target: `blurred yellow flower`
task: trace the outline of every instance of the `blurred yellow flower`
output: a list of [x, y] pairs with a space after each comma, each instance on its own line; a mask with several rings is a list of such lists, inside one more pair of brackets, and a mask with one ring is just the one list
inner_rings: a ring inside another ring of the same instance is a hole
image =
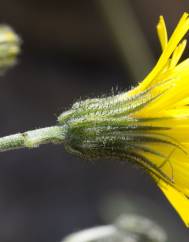
[[[166, 26], [162, 15], [157, 26], [157, 31], [162, 49], [162, 53], [157, 63], [153, 69], [139, 85], [128, 93], [131, 97], [146, 92], [150, 95], [142, 102], [146, 103], [148, 99], [150, 100], [148, 104], [131, 114], [129, 116], [138, 119], [141, 125], [157, 128], [157, 130], [147, 131], [145, 135], [152, 138], [152, 142], [141, 141], [145, 149], [137, 152], [143, 159], [143, 164], [151, 174], [156, 181], [158, 185], [170, 202], [180, 215], [187, 226], [189, 226], [189, 58], [179, 63], [178, 63], [186, 46], [187, 41], [182, 39], [189, 29], [189, 13], [184, 13], [169, 40], [168, 39]], [[143, 132], [143, 137], [145, 137]]]

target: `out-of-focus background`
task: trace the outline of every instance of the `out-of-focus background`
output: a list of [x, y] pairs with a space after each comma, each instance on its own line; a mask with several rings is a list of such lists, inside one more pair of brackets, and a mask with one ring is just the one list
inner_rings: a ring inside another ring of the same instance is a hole
[[[146, 75], [157, 59], [160, 53], [160, 49], [155, 30], [159, 15], [164, 15], [167, 21], [167, 26], [171, 33], [181, 14], [189, 8], [188, 1], [169, 0], [165, 1], [137, 0], [96, 0], [92, 1], [82, 0], [59, 1], [37, 0], [8, 0], [0, 2], [0, 21], [13, 27], [23, 40], [22, 51], [18, 65], [0, 78], [0, 136], [54, 124], [58, 115], [69, 107], [75, 101], [82, 98], [106, 95], [124, 90], [134, 85]], [[189, 233], [176, 213], [149, 177], [143, 171], [133, 168], [130, 164], [103, 160], [95, 162], [84, 161], [66, 153], [63, 146], [46, 145], [39, 149], [14, 151], [0, 154], [0, 241], [7, 242], [57, 242], [68, 234], [89, 227], [109, 223], [122, 213], [135, 213], [148, 216], [161, 225], [168, 233], [169, 241], [174, 242], [178, 241], [189, 242]]]

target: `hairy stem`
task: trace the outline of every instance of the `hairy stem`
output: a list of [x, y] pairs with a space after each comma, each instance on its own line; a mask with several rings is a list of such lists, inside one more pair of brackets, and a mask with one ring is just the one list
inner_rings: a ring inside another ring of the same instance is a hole
[[22, 148], [26, 147], [29, 148], [33, 148], [37, 147], [42, 144], [51, 143], [62, 143], [64, 140], [64, 126], [53, 126], [51, 127], [42, 128], [38, 129], [29, 131], [23, 133], [19, 133], [7, 136], [0, 138], [0, 152]]

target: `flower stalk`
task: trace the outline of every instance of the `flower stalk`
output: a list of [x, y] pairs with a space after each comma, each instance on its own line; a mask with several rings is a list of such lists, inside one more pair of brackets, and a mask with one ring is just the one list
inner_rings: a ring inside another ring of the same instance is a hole
[[19, 133], [7, 136], [0, 138], [0, 152], [11, 150], [13, 150], [23, 148], [35, 148], [42, 144], [53, 143], [55, 144], [63, 142], [64, 138], [64, 131], [63, 126], [51, 126], [53, 127], [49, 127], [38, 129], [33, 130], [21, 133]]

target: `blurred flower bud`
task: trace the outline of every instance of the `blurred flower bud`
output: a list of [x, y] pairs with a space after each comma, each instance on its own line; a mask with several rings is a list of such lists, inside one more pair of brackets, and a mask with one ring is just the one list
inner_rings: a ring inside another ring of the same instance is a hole
[[120, 232], [125, 233], [127, 236], [129, 232], [132, 236], [133, 233], [136, 237], [138, 237], [136, 241], [141, 242], [166, 242], [167, 240], [167, 236], [164, 230], [152, 220], [146, 217], [132, 214], [130, 215], [126, 214], [128, 215], [123, 215], [119, 218], [115, 224], [115, 225]]
[[19, 37], [14, 31], [12, 28], [6, 25], [0, 25], [0, 74], [2, 74], [8, 69], [16, 64], [16, 58], [17, 56], [20, 52], [21, 39]]
[[154, 222], [148, 218], [136, 215], [122, 215], [113, 225], [101, 226], [88, 229], [72, 234], [63, 240], [62, 242], [167, 242], [167, 236], [163, 229]]

